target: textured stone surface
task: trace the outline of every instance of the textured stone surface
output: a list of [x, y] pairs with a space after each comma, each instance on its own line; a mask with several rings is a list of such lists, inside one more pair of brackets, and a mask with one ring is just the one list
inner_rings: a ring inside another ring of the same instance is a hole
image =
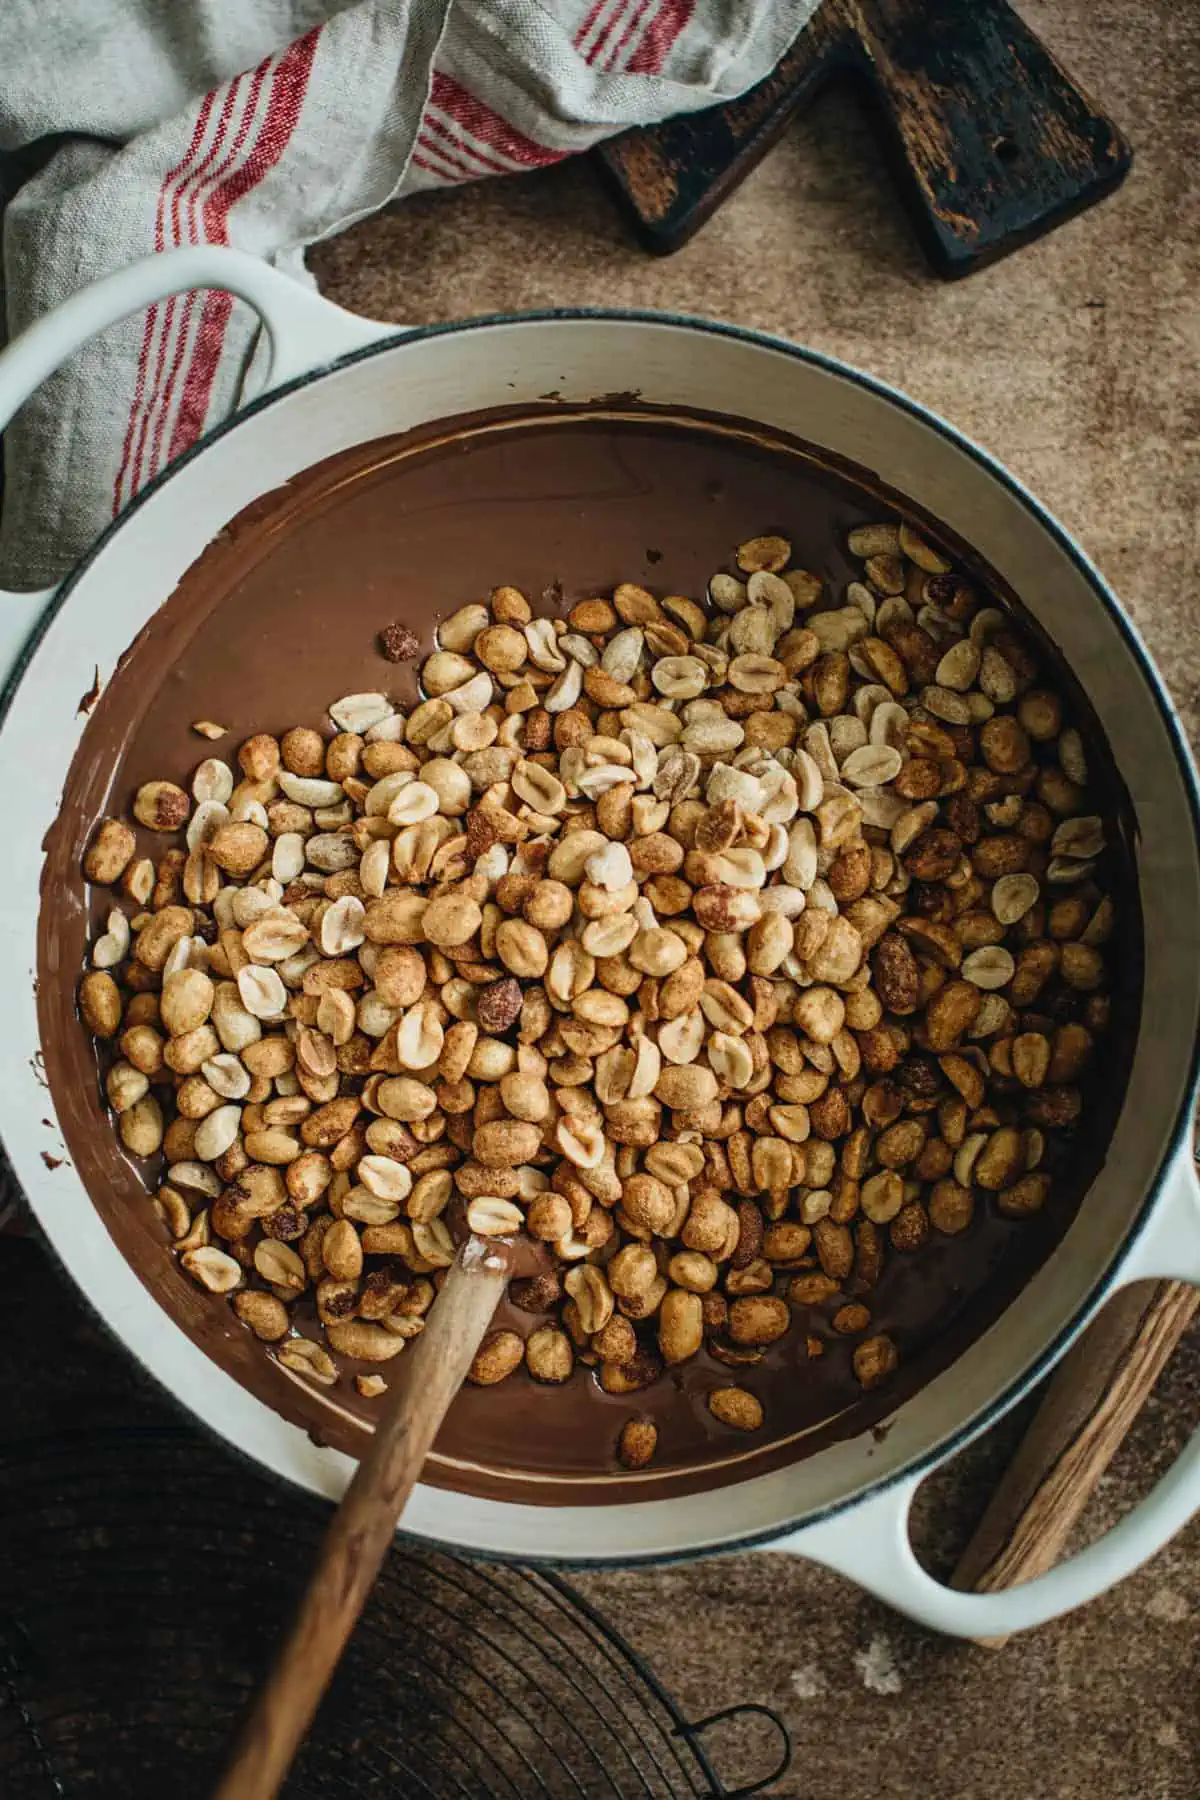
[[[830, 351], [910, 391], [999, 455], [1077, 535], [1122, 595], [1158, 658], [1191, 730], [1200, 725], [1200, 635], [1192, 627], [1200, 475], [1196, 395], [1200, 270], [1200, 12], [1175, 0], [1148, 0], [1136, 9], [1084, 0], [1035, 0], [1021, 9], [1084, 86], [1110, 106], [1135, 145], [1135, 169], [1118, 195], [1043, 241], [961, 284], [942, 286], [927, 272], [852, 96], [828, 93], [684, 252], [660, 262], [640, 254], [585, 165], [424, 199], [357, 227], [313, 258], [321, 286], [343, 304], [380, 317], [416, 322], [556, 304], [606, 304], [692, 312], [764, 328]], [[1194, 1689], [1200, 1657], [1200, 1526], [1195, 1525], [1147, 1569], [1087, 1611], [995, 1652], [933, 1638], [814, 1567], [767, 1555], [653, 1571], [589, 1575], [580, 1583], [636, 1643], [694, 1716], [741, 1698], [777, 1706], [796, 1737], [796, 1766], [777, 1791], [793, 1800], [1188, 1800], [1200, 1794], [1200, 1727]], [[1087, 1519], [1089, 1533], [1112, 1520], [1168, 1461], [1200, 1413], [1200, 1342], [1193, 1332], [1104, 1483]], [[949, 1569], [1017, 1432], [1011, 1420], [922, 1493], [917, 1536], [935, 1568]], [[749, 1751], [750, 1733], [736, 1732], [728, 1753]]]

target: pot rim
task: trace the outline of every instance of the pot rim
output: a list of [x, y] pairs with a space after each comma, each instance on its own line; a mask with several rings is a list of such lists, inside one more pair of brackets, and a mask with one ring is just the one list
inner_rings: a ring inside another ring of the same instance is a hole
[[[16, 690], [51, 624], [112, 537], [178, 472], [251, 417], [342, 368], [427, 341], [471, 332], [548, 324], [606, 324], [657, 327], [729, 339], [786, 356], [856, 386], [941, 435], [1020, 504], [1074, 566], [1112, 619], [1163, 723], [1183, 784], [1192, 825], [1193, 853], [1200, 856], [1200, 779], [1173, 700], [1143, 640], [1109, 583], [1071, 533], [1008, 467], [935, 411], [888, 382], [827, 353], [759, 330], [687, 314], [643, 309], [564, 307], [479, 315], [464, 319], [395, 329], [395, 333], [346, 352], [256, 396], [211, 429], [150, 480], [96, 538], [63, 579], [31, 631], [0, 692], [0, 730], [4, 724]], [[1183, 1146], [1200, 1090], [1200, 1038], [1193, 1043], [1178, 1111], [1148, 1187], [1108, 1269], [1096, 1280], [1070, 1316], [1027, 1367], [982, 1408], [949, 1431], [939, 1443], [854, 1494], [754, 1532], [672, 1550], [616, 1556], [538, 1556], [538, 1566], [577, 1569], [669, 1564], [719, 1552], [732, 1554], [766, 1545], [798, 1529], [823, 1522], [893, 1488], [922, 1479], [993, 1425], [1049, 1374], [1102, 1306], [1157, 1205], [1175, 1158]], [[90, 1310], [191, 1420], [268, 1474], [284, 1475], [196, 1414], [123, 1339], [74, 1276], [44, 1232], [39, 1234]], [[462, 1545], [426, 1532], [405, 1533], [398, 1534], [461, 1555]], [[529, 1560], [518, 1553], [472, 1548], [468, 1554], [499, 1563]], [[301, 1486], [312, 1486], [295, 1474], [286, 1478]], [[564, 409], [585, 403], [564, 399]]]

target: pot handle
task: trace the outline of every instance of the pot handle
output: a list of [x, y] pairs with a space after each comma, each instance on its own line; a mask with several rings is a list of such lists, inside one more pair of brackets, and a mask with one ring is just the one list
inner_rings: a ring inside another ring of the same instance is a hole
[[[396, 332], [396, 327], [358, 318], [247, 253], [219, 246], [194, 246], [145, 257], [85, 287], [29, 327], [0, 354], [0, 433], [39, 385], [92, 336], [160, 299], [191, 289], [211, 288], [230, 291], [255, 309], [267, 330], [270, 354], [264, 386], [278, 386]], [[0, 678], [16, 666], [31, 634], [58, 591], [50, 588], [35, 593], [15, 594], [0, 591]]]
[[[849, 1509], [777, 1541], [769, 1547], [804, 1556], [842, 1574], [878, 1598], [931, 1629], [962, 1638], [1001, 1638], [1045, 1623], [1099, 1596], [1154, 1556], [1200, 1509], [1200, 1433], [1198, 1429], [1156, 1488], [1101, 1539], [1039, 1577], [1011, 1589], [982, 1595], [952, 1590], [924, 1571], [913, 1553], [907, 1524], [912, 1500], [927, 1472], [901, 1479]], [[1189, 1145], [1168, 1171], [1158, 1203], [1118, 1273], [1116, 1287], [1146, 1279], [1176, 1279], [1200, 1285], [1200, 1190]]]

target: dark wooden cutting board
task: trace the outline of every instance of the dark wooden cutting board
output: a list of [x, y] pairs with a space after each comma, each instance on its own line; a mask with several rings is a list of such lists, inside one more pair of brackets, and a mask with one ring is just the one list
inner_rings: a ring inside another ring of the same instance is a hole
[[799, 109], [830, 79], [847, 78], [865, 90], [892, 170], [933, 268], [945, 278], [964, 275], [1056, 226], [1116, 188], [1130, 167], [1132, 150], [1114, 123], [1074, 84], [1056, 60], [1004, 0], [824, 0], [809, 26], [768, 79], [735, 102], [617, 137], [595, 153], [646, 247], [667, 254], [685, 244], [777, 140]]

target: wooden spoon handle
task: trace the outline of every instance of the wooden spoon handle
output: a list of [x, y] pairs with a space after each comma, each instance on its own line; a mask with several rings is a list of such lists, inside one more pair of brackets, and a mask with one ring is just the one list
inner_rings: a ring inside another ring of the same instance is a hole
[[[1059, 1367], [1026, 1434], [955, 1573], [953, 1586], [979, 1592], [994, 1592], [1042, 1574], [1055, 1564], [1088, 1500], [1200, 1304], [1200, 1290], [1176, 1281], [1134, 1283], [1110, 1302]], [[980, 1640], [994, 1648], [1006, 1640]]]
[[507, 1275], [507, 1263], [499, 1247], [490, 1253], [472, 1239], [450, 1270], [424, 1330], [404, 1357], [404, 1369], [392, 1383], [371, 1442], [324, 1537], [316, 1568], [289, 1635], [239, 1737], [230, 1765], [213, 1800], [270, 1800], [285, 1777], [371, 1589], [401, 1513], [452, 1400], [459, 1389], [493, 1315]]

